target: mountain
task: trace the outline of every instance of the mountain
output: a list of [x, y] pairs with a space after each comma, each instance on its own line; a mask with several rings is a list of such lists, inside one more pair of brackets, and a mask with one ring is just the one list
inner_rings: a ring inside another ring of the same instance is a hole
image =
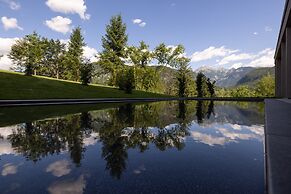
[[275, 76], [275, 67], [266, 67], [264, 68], [257, 68], [253, 70], [248, 73], [238, 81], [236, 85], [238, 86], [241, 85], [253, 85], [255, 83], [263, 77], [269, 74], [270, 75]]
[[256, 68], [250, 67], [243, 67], [236, 69], [233, 68], [228, 70], [229, 69], [219, 68], [211, 68], [203, 67], [198, 69], [194, 72], [201, 72], [203, 73], [209, 78], [216, 81], [216, 85], [220, 87], [231, 87], [236, 86], [238, 81], [245, 76], [250, 72]]

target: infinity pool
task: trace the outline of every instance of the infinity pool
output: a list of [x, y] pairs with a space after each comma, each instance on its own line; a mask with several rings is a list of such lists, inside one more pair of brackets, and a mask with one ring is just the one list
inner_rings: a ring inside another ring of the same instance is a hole
[[264, 193], [265, 188], [264, 177], [264, 105], [260, 103], [202, 102], [192, 101], [173, 101], [144, 104], [117, 104], [61, 106], [56, 107], [0, 108], [0, 193], [50, 193], [54, 194], [73, 193], [170, 193]]

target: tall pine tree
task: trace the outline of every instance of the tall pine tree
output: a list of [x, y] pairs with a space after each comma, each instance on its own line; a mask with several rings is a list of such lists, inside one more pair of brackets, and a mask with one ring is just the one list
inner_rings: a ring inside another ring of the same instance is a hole
[[71, 37], [70, 35], [70, 40], [68, 44], [68, 50], [66, 54], [65, 60], [65, 64], [67, 67], [67, 78], [72, 80], [79, 81], [80, 79], [80, 72], [83, 59], [82, 60], [83, 52], [83, 46], [85, 46], [84, 39], [81, 33], [81, 29], [79, 26], [72, 31]]
[[196, 78], [196, 85], [197, 93], [198, 97], [207, 97], [209, 96], [207, 82], [207, 77], [201, 72], [199, 72]]
[[123, 23], [121, 15], [117, 15], [117, 16], [112, 17], [109, 24], [108, 24], [106, 28], [106, 32], [105, 36], [102, 37], [102, 44], [103, 50], [101, 54], [100, 55], [100, 59], [99, 63], [107, 72], [111, 74], [111, 78], [110, 85], [117, 86], [117, 77], [118, 71], [123, 68], [122, 67], [124, 64], [125, 54], [125, 50], [127, 43], [128, 37], [126, 33], [126, 27], [125, 23]]

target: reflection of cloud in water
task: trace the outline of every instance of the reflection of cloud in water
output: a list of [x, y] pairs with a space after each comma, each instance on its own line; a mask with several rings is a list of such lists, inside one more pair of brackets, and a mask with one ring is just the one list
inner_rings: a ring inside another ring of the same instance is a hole
[[94, 145], [98, 142], [99, 137], [99, 133], [91, 133], [89, 137], [84, 138], [83, 142], [85, 146]]
[[57, 161], [51, 164], [46, 168], [46, 172], [51, 172], [54, 176], [59, 177], [69, 174], [71, 171], [69, 162], [66, 160], [61, 160]]
[[3, 166], [3, 171], [2, 169], [1, 175], [4, 176], [15, 174], [17, 173], [17, 170], [18, 166], [16, 165], [10, 164], [12, 163], [8, 163]]
[[17, 126], [12, 126], [10, 127], [4, 127], [0, 128], [0, 157], [1, 155], [10, 154], [16, 154], [12, 148], [11, 143], [7, 140], [8, 136], [12, 134], [13, 133], [13, 129], [17, 128], [15, 127]]
[[146, 169], [144, 165], [142, 165], [140, 166], [132, 172], [137, 175], [143, 173], [141, 172], [146, 171]]
[[193, 124], [191, 128], [191, 137], [195, 140], [202, 143], [206, 144], [210, 146], [219, 145], [224, 145], [231, 142], [237, 142], [241, 140], [249, 140], [254, 139], [259, 141], [263, 141], [264, 130], [263, 126], [259, 126], [255, 125], [251, 126], [246, 126], [234, 124], [221, 124], [216, 123], [206, 126], [200, 126], [197, 124]]
[[86, 182], [84, 176], [85, 175], [81, 175], [77, 180], [68, 180], [56, 182], [51, 185], [48, 189], [49, 193], [54, 194], [79, 194], [83, 193], [86, 186]]

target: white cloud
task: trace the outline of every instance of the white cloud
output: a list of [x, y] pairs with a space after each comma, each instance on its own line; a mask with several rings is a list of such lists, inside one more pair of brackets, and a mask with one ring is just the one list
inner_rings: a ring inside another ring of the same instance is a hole
[[210, 47], [202, 51], [195, 52], [191, 57], [191, 62], [197, 62], [207, 60], [209, 60], [216, 57], [223, 57], [233, 53], [235, 53], [239, 51], [237, 50], [226, 49], [224, 46], [218, 48], [211, 46]]
[[19, 38], [1, 38], [0, 36], [0, 55], [2, 55], [4, 56], [0, 58], [0, 69], [9, 70], [12, 66], [13, 65], [11, 60], [9, 59], [7, 55], [10, 53], [11, 47]]
[[3, 2], [9, 5], [9, 8], [13, 10], [19, 10], [21, 7], [20, 3], [17, 2], [12, 0], [0, 0]]
[[143, 21], [140, 19], [134, 19], [132, 20], [134, 24], [139, 24]]
[[261, 51], [255, 55], [254, 56], [252, 59], [252, 60], [242, 63], [243, 62], [237, 63], [232, 65], [231, 68], [248, 67], [273, 67], [274, 65], [274, 56], [275, 50], [270, 48], [268, 48]]
[[0, 36], [0, 55], [5, 55], [9, 53], [11, 49], [11, 46], [20, 38], [1, 38]]
[[[215, 68], [216, 67], [230, 68], [251, 67], [270, 67], [274, 66], [274, 61], [273, 57], [275, 52], [274, 49], [268, 48], [265, 49], [256, 53], [241, 52], [240, 50], [234, 49], [230, 49], [223, 46], [221, 47], [213, 47], [213, 46], [204, 50], [195, 52], [191, 57], [191, 62], [196, 64], [193, 64], [193, 68], [198, 68], [202, 66], [206, 66]], [[206, 61], [207, 63], [203, 62], [201, 61]]]
[[223, 58], [224, 59], [220, 60], [219, 65], [225, 65], [231, 63], [229, 62], [239, 61], [251, 59], [255, 58], [254, 57], [253, 55], [246, 53], [241, 53], [239, 54], [232, 54]]
[[98, 60], [97, 56], [98, 54], [97, 50], [94, 48], [88, 46], [84, 46], [86, 47], [83, 47], [84, 51], [83, 56], [87, 59], [91, 61], [89, 62], [97, 62]]
[[250, 62], [250, 63], [246, 65], [248, 66], [255, 67], [270, 67], [274, 66], [274, 56], [275, 50], [270, 48], [268, 48], [258, 53], [255, 59]]
[[56, 16], [58, 17], [51, 18], [51, 20], [47, 20], [45, 21], [45, 25], [46, 25], [51, 29], [57, 32], [59, 32], [65, 34], [71, 30], [71, 25], [72, 21], [68, 18], [65, 18], [61, 16]]
[[258, 34], [258, 32], [254, 32], [253, 35], [257, 36]]
[[273, 30], [270, 26], [266, 26], [265, 29], [266, 32], [271, 32]]
[[4, 15], [1, 19], [1, 21], [5, 30], [13, 29], [17, 29], [22, 30], [24, 29], [18, 25], [18, 22], [16, 18], [9, 18], [5, 16]]
[[145, 22], [141, 19], [137, 19], [139, 18], [135, 19], [132, 20], [133, 24], [136, 24], [140, 26], [141, 27], [145, 27], [146, 26], [146, 22]]
[[143, 22], [138, 25], [141, 27], [145, 27], [146, 26], [146, 22]]
[[80, 19], [86, 20], [90, 19], [90, 15], [88, 14], [86, 14], [87, 7], [84, 0], [47, 0], [46, 3], [47, 6], [53, 11], [66, 14], [80, 14], [78, 15], [82, 18]]
[[7, 55], [4, 55], [4, 56], [0, 58], [0, 69], [5, 70], [9, 70], [13, 67], [13, 63], [11, 59], [9, 59]]
[[66, 160], [61, 160], [57, 161], [51, 164], [46, 168], [46, 172], [51, 172], [54, 176], [59, 177], [69, 174], [71, 171], [69, 162]]

